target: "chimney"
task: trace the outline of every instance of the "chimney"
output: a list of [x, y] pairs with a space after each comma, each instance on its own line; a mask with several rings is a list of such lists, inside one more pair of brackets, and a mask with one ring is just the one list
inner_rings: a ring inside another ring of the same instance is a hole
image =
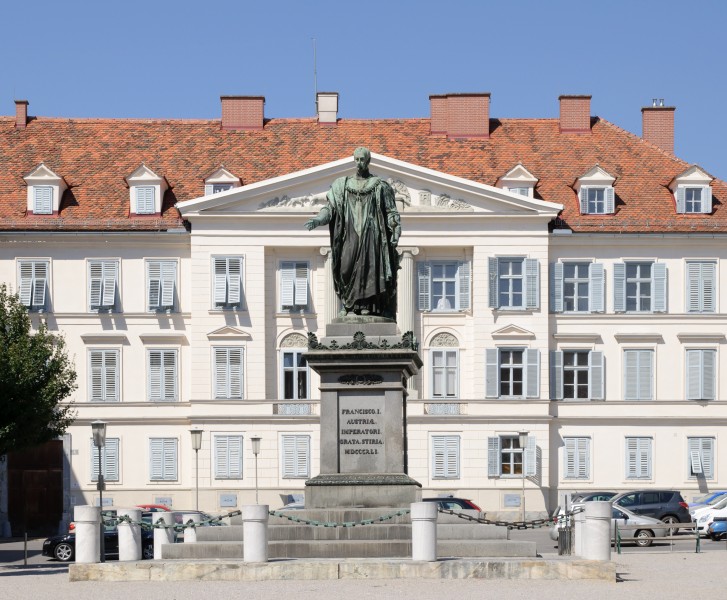
[[642, 138], [651, 143], [672, 154], [674, 153], [674, 131], [675, 107], [671, 106], [664, 106], [664, 99], [653, 99], [651, 107], [642, 107]]
[[430, 96], [430, 132], [434, 135], [445, 135], [449, 138], [463, 139], [470, 138], [489, 138], [489, 117], [490, 93], [463, 93], [459, 94], [434, 95]]
[[266, 99], [262, 96], [221, 96], [222, 112], [222, 129], [235, 130], [263, 130], [264, 114], [263, 107]]
[[27, 125], [28, 119], [27, 115], [29, 102], [26, 100], [15, 100], [16, 113], [15, 128], [18, 129], [25, 129]]
[[578, 133], [576, 134], [590, 133], [591, 129], [590, 116], [590, 107], [591, 95], [559, 95], [560, 109], [560, 118], [559, 127], [561, 133]]
[[338, 103], [338, 92], [318, 92], [316, 96], [316, 102], [318, 122], [321, 125], [336, 125], [337, 121]]

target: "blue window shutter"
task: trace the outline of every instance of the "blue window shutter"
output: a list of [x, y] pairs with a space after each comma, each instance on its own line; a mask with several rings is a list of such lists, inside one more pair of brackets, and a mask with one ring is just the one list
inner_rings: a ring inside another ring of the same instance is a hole
[[712, 262], [701, 263], [701, 278], [700, 282], [701, 292], [701, 304], [700, 311], [707, 313], [716, 312], [716, 263]]
[[90, 402], [99, 402], [103, 400], [104, 387], [103, 376], [103, 351], [99, 350], [93, 350], [89, 352], [89, 370], [90, 374], [89, 381], [89, 390], [88, 397]]
[[164, 441], [164, 463], [163, 461], [164, 477], [165, 480], [177, 480], [177, 440], [173, 438], [166, 438]]
[[639, 370], [639, 350], [624, 350], [624, 400], [635, 400], [639, 399], [638, 394], [639, 388], [638, 384]]
[[417, 266], [418, 292], [418, 310], [423, 311], [427, 311], [431, 310], [431, 265], [427, 262], [418, 262]]
[[651, 479], [652, 450], [651, 438], [641, 437], [626, 437], [626, 465], [625, 467], [627, 479]]
[[703, 357], [702, 350], [686, 350], [686, 386], [687, 400], [702, 400], [702, 359]]
[[215, 478], [220, 479], [224, 479], [229, 478], [229, 452], [228, 452], [230, 436], [214, 435], [215, 465]]
[[243, 440], [242, 436], [237, 435], [228, 436], [228, 478], [242, 479], [242, 466]]
[[638, 473], [637, 468], [638, 438], [627, 437], [625, 441], [626, 446], [625, 459], [625, 471], [627, 480], [636, 478]]
[[304, 307], [308, 305], [308, 264], [303, 262], [295, 263], [295, 306]]
[[581, 214], [588, 214], [588, 188], [582, 186], [579, 191], [579, 196], [580, 210]]
[[626, 284], [625, 280], [626, 270], [626, 265], [622, 262], [618, 262], [613, 264], [614, 309], [615, 312], [625, 312], [626, 308]]
[[552, 264], [551, 274], [552, 273], [551, 291], [552, 303], [552, 311], [558, 313], [563, 312], [563, 263], [556, 262]]
[[174, 291], [176, 280], [176, 263], [173, 261], [165, 261], [161, 263], [161, 306], [168, 309], [173, 307], [174, 303]]
[[566, 437], [564, 440], [564, 479], [577, 478], [577, 442], [578, 438]]
[[89, 263], [89, 282], [88, 286], [89, 298], [89, 304], [91, 308], [98, 308], [101, 304], [101, 300], [103, 277], [104, 274], [103, 263], [99, 261], [93, 261]]
[[291, 262], [283, 262], [281, 265], [281, 303], [282, 307], [290, 307], [294, 306], [295, 263]]
[[281, 439], [282, 449], [282, 476], [285, 478], [299, 478], [309, 476], [310, 468], [310, 436], [306, 435], [283, 435]]
[[161, 300], [161, 263], [158, 261], [149, 261], [147, 264], [147, 292], [148, 304], [150, 311], [159, 308]]
[[539, 308], [540, 293], [539, 276], [539, 261], [536, 259], [529, 259], [527, 257], [524, 261], [525, 275], [525, 286], [526, 308], [531, 309], [535, 309]]
[[469, 261], [463, 261], [458, 264], [459, 296], [459, 303], [458, 310], [468, 310], [470, 307], [470, 288], [471, 284], [470, 265]]
[[605, 214], [613, 214], [615, 211], [615, 189], [611, 186], [605, 188]]
[[716, 383], [715, 379], [716, 371], [716, 350], [707, 349], [702, 351], [702, 399], [707, 400], [712, 400], [716, 399]]
[[488, 257], [488, 306], [491, 308], [498, 308], [499, 286], [498, 259], [493, 257]]
[[152, 186], [138, 186], [135, 188], [136, 194], [136, 214], [155, 214], [155, 188]]
[[118, 264], [114, 261], [106, 261], [102, 263], [103, 275], [103, 292], [101, 300], [102, 306], [112, 308], [115, 304], [116, 292], [116, 286], [118, 275]]
[[34, 186], [33, 191], [34, 202], [33, 203], [33, 214], [52, 214], [53, 210], [53, 186]]
[[537, 442], [535, 436], [528, 436], [524, 456], [525, 461], [524, 468], [525, 477], [535, 477], [537, 474]]
[[162, 383], [163, 379], [162, 362], [162, 351], [158, 350], [150, 350], [148, 353], [148, 366], [149, 374], [148, 389], [149, 401], [157, 401], [162, 400]]
[[159, 438], [152, 438], [150, 441], [150, 480], [159, 480], [163, 479], [163, 439]]
[[229, 381], [229, 371], [228, 348], [220, 347], [215, 347], [213, 350], [213, 358], [214, 378], [213, 382], [214, 396], [217, 399], [224, 399], [228, 397]]
[[702, 193], [701, 212], [707, 214], [711, 214], [712, 210], [712, 188], [708, 185], [702, 188]]
[[604, 387], [605, 374], [604, 369], [604, 353], [599, 351], [593, 351], [589, 353], [589, 398], [592, 400], [605, 400]]
[[105, 480], [110, 481], [119, 481], [119, 438], [107, 438], [104, 448], [104, 452], [105, 456], [103, 457], [104, 475]]
[[676, 212], [682, 214], [686, 212], [685, 187], [681, 185], [677, 187], [676, 194]]
[[590, 438], [583, 438], [578, 438], [577, 452], [578, 460], [578, 466], [577, 477], [580, 479], [590, 479]]
[[485, 352], [486, 356], [486, 398], [495, 398], [499, 397], [499, 350], [496, 348], [487, 348]]
[[33, 285], [33, 291], [32, 306], [41, 309], [45, 307], [46, 301], [46, 293], [48, 274], [48, 264], [44, 262], [35, 262], [33, 265], [34, 272]]
[[104, 389], [103, 401], [119, 401], [119, 376], [118, 351], [114, 350], [103, 351]]
[[706, 263], [692, 262], [688, 262], [686, 266], [686, 308], [687, 312], [702, 312], [702, 306], [703, 272], [703, 265]]
[[31, 306], [32, 299], [33, 279], [33, 262], [21, 262], [19, 265], [19, 278], [20, 282], [19, 287], [20, 292], [19, 293], [21, 304], [27, 307]]
[[227, 269], [228, 263], [226, 258], [222, 257], [215, 257], [213, 260], [213, 293], [215, 306], [224, 305], [227, 301]]
[[551, 351], [551, 380], [550, 384], [551, 388], [551, 399], [556, 400], [562, 400], [564, 395], [563, 386], [563, 351]]
[[441, 478], [445, 477], [445, 440], [444, 436], [432, 436], [432, 478]]
[[638, 351], [639, 359], [639, 375], [638, 400], [653, 400], [653, 384], [654, 372], [653, 357], [654, 353], [650, 350], [642, 350]]
[[536, 349], [526, 349], [524, 353], [526, 365], [526, 372], [525, 376], [526, 382], [526, 398], [539, 398], [540, 364], [540, 351]]
[[498, 436], [494, 437], [488, 437], [488, 478], [498, 478], [501, 474], [501, 438]]
[[228, 296], [227, 300], [230, 305], [236, 305], [239, 307], [242, 303], [242, 287], [243, 265], [243, 257], [232, 257], [227, 259], [228, 267]]
[[641, 438], [640, 467], [641, 477], [651, 479], [652, 475], [652, 442], [651, 438]]
[[589, 266], [589, 308], [590, 312], [601, 313], [605, 311], [605, 282], [604, 267], [602, 263], [591, 263]]
[[652, 267], [653, 281], [653, 312], [666, 312], [667, 308], [667, 269], [665, 263], [654, 263]]
[[175, 401], [178, 399], [177, 390], [177, 352], [174, 350], [162, 350], [163, 366], [163, 396], [162, 400], [167, 401]]
[[228, 349], [228, 361], [229, 383], [229, 393], [228, 397], [232, 399], [242, 399], [243, 395], [243, 349], [239, 347]]

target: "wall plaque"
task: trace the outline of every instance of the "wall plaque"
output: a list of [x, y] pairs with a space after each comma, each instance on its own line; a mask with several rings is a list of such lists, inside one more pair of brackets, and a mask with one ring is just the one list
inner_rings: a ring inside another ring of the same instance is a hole
[[340, 473], [363, 473], [384, 472], [385, 465], [384, 404], [384, 398], [378, 395], [362, 392], [358, 394], [343, 394], [339, 397], [338, 432]]

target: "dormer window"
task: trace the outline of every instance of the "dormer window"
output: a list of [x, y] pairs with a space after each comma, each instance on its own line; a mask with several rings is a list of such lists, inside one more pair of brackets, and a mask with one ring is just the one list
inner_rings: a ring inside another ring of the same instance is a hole
[[205, 179], [205, 187], [204, 191], [205, 195], [216, 194], [241, 186], [240, 178], [235, 176], [222, 165]]
[[59, 210], [60, 199], [65, 191], [68, 187], [64, 179], [56, 174], [42, 163], [24, 177], [28, 187], [27, 198], [27, 213], [37, 215], [50, 215], [57, 214]]
[[508, 192], [530, 198], [534, 198], [534, 188], [539, 180], [534, 176], [520, 163], [518, 163], [497, 181], [496, 186]]
[[160, 215], [162, 207], [162, 199], [169, 186], [165, 177], [158, 175], [148, 167], [143, 164], [126, 178], [130, 191], [130, 213], [133, 215]]
[[613, 186], [616, 179], [597, 165], [596, 165], [577, 180], [574, 188], [578, 194], [581, 214], [613, 214], [615, 211], [615, 191]]
[[712, 191], [710, 185], [712, 177], [696, 165], [694, 165], [678, 176], [671, 182], [670, 187], [675, 196], [676, 212], [680, 214], [708, 214], [712, 212]]

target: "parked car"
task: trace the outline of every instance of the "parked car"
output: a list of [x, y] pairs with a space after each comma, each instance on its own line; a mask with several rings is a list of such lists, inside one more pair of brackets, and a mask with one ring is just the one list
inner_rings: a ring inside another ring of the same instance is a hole
[[566, 513], [576, 507], [581, 507], [585, 502], [594, 501], [610, 501], [616, 494], [616, 492], [608, 491], [596, 491], [592, 492], [580, 492], [572, 493], [570, 497], [570, 503], [567, 510], [565, 506], [557, 506], [555, 510], [552, 514], [552, 518], [554, 522], [564, 521]]
[[688, 504], [690, 513], [699, 508], [715, 504], [726, 497], [727, 491], [714, 491], [716, 492], [711, 492], [698, 497]]
[[[627, 509], [636, 514], [654, 518], [668, 524], [691, 523], [692, 518], [688, 510], [688, 506], [680, 492], [674, 490], [654, 489], [622, 492], [612, 498], [613, 504]], [[678, 531], [678, 527], [669, 530], [671, 536]]]
[[424, 502], [437, 502], [439, 507], [440, 508], [448, 510], [475, 510], [479, 512], [483, 512], [480, 507], [470, 500], [461, 498], [456, 498], [452, 496], [438, 496], [440, 497], [426, 498], [421, 499]]
[[727, 517], [727, 498], [723, 498], [722, 500], [713, 505], [708, 505], [700, 509], [695, 510], [693, 517], [697, 524], [699, 533], [706, 535], [708, 527], [716, 518], [723, 517]]
[[[68, 533], [49, 537], [44, 541], [41, 554], [65, 562], [73, 561], [75, 557], [75, 532]], [[118, 544], [118, 530], [116, 524], [105, 525], [104, 537], [105, 541], [105, 558], [117, 558], [119, 553]], [[152, 559], [154, 555], [153, 530], [142, 528], [141, 532], [142, 542], [142, 559]], [[146, 511], [142, 516], [142, 521], [151, 523], [152, 513]], [[104, 511], [104, 516], [116, 516], [116, 511]]]
[[135, 507], [151, 512], [168, 512], [172, 510], [171, 508], [165, 505], [161, 504], [139, 504]]
[[[651, 545], [655, 537], [665, 537], [667, 533], [668, 529], [663, 527], [654, 527], [657, 525], [663, 525], [663, 522], [654, 518], [636, 514], [622, 507], [613, 507], [611, 521], [611, 540], [615, 543], [615, 526], [630, 526], [635, 525], [640, 527], [635, 530], [628, 529], [621, 534], [621, 537], [636, 538], [635, 544], [641, 547], [647, 547]], [[549, 532], [550, 538], [554, 541], [558, 541], [558, 534], [559, 530], [565, 527], [564, 520], [559, 520], [551, 527]]]
[[707, 536], [714, 541], [719, 541], [727, 538], [727, 517], [717, 517], [710, 524], [707, 529]]

